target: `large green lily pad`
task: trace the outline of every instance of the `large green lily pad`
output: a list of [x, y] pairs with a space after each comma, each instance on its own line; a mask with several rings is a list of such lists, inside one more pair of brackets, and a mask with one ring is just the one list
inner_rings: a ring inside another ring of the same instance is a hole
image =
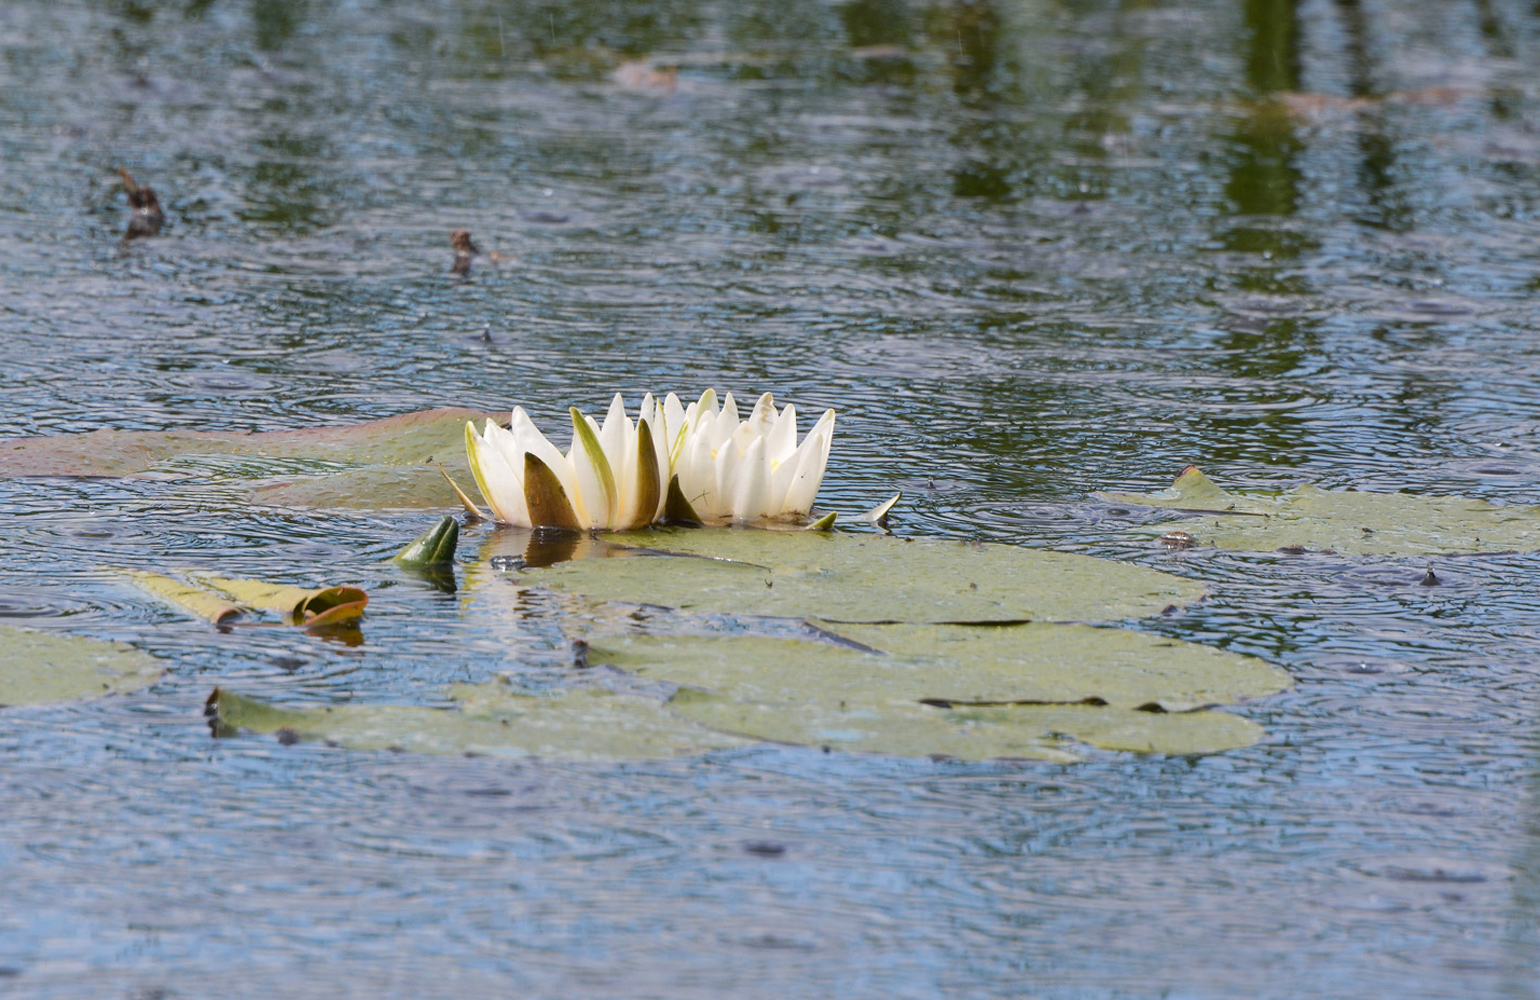
[[521, 695], [502, 682], [482, 685], [457, 685], [448, 692], [461, 705], [454, 709], [401, 706], [342, 705], [311, 708], [283, 708], [217, 688], [207, 701], [216, 733], [288, 731], [296, 739], [329, 742], [356, 749], [399, 749], [433, 754], [491, 753], [565, 760], [607, 760], [675, 757], [742, 745], [747, 741], [694, 724], [653, 700], [583, 688], [541, 696]]
[[677, 711], [702, 723], [766, 739], [908, 755], [942, 754], [962, 758], [1050, 756], [1064, 752], [1053, 737], [1062, 734], [1104, 748], [1169, 753], [1211, 752], [1255, 743], [1263, 731], [1252, 723], [1220, 712], [1182, 710], [1276, 693], [1292, 684], [1287, 674], [1256, 659], [1130, 631], [1067, 625], [1030, 624], [1013, 626], [843, 626], [843, 636], [889, 655], [836, 644], [754, 636], [617, 637], [597, 640], [589, 659], [687, 687], [673, 702]]
[[1078, 555], [992, 544], [801, 531], [675, 529], [603, 536], [610, 541], [678, 554], [639, 557], [629, 549], [525, 572], [529, 583], [604, 600], [644, 603], [702, 611], [785, 617], [816, 616], [831, 620], [858, 622], [908, 621], [961, 622], [1044, 620], [1113, 620], [1145, 615], [1198, 599], [1204, 592], [1203, 585], [1150, 569]]
[[1168, 490], [1150, 494], [1103, 492], [1096, 496], [1116, 503], [1176, 509], [1196, 516], [1188, 520], [1160, 525], [1163, 531], [1175, 526], [1191, 535], [1196, 544], [1251, 551], [1304, 550], [1370, 555], [1411, 555], [1540, 550], [1540, 506], [1497, 506], [1481, 499], [1327, 490], [1307, 484], [1279, 494], [1233, 493], [1221, 489], [1199, 470], [1189, 466]]
[[48, 704], [140, 690], [156, 682], [164, 672], [155, 657], [123, 644], [0, 626], [0, 705]]
[[821, 702], [753, 703], [711, 694], [683, 691], [672, 703], [677, 712], [701, 723], [773, 741], [900, 756], [951, 757], [959, 760], [1036, 759], [1066, 762], [1078, 759], [1073, 741], [1107, 750], [1177, 755], [1206, 754], [1248, 747], [1261, 739], [1265, 731], [1253, 722], [1218, 710], [1164, 715], [1084, 705], [973, 707], [960, 710], [920, 705], [896, 705], [879, 712], [861, 704], [833, 705]]
[[[469, 477], [463, 442], [465, 422], [486, 418], [482, 412], [463, 408], [438, 408], [355, 425], [253, 433], [193, 430], [141, 431], [96, 430], [85, 433], [0, 441], [0, 477], [50, 476], [121, 477], [154, 471], [174, 474], [200, 458], [231, 456], [250, 458], [249, 463], [206, 463], [196, 470], [201, 477], [255, 481], [250, 498], [277, 505], [358, 508], [427, 508], [449, 506], [455, 499], [436, 466]], [[307, 466], [274, 477], [273, 464]]]

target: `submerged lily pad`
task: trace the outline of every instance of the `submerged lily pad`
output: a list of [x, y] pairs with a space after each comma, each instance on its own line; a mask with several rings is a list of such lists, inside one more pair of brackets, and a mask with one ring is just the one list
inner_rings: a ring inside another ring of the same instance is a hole
[[466, 421], [483, 419], [486, 415], [466, 408], [440, 408], [354, 425], [253, 433], [191, 430], [143, 431], [98, 430], [85, 433], [0, 441], [0, 477], [52, 476], [119, 477], [147, 472], [181, 460], [210, 456], [245, 456], [256, 460], [325, 464], [324, 474], [302, 474], [271, 478], [271, 466], [252, 495], [258, 502], [325, 507], [400, 508], [442, 507], [453, 498], [436, 467], [441, 462], [452, 472], [468, 472], [462, 440]]
[[1261, 736], [1260, 726], [1221, 712], [1180, 711], [1275, 693], [1291, 686], [1289, 675], [1258, 660], [1205, 647], [1122, 630], [1065, 625], [1032, 624], [1012, 626], [842, 626], [842, 637], [894, 653], [888, 655], [837, 644], [752, 636], [605, 638], [589, 649], [590, 660], [687, 687], [673, 702], [677, 711], [703, 723], [766, 739], [908, 755], [941, 754], [964, 758], [1051, 756], [1064, 751], [1053, 739], [1058, 733], [1103, 748], [1168, 753], [1210, 752], [1252, 744]]
[[1112, 620], [1151, 614], [1173, 604], [1187, 604], [1203, 595], [1203, 586], [1159, 571], [1079, 555], [981, 543], [795, 531], [678, 529], [603, 536], [610, 541], [678, 554], [645, 556], [628, 549], [526, 572], [529, 583], [601, 599], [737, 614], [796, 617], [817, 616], [830, 620], [859, 622], [907, 621], [968, 622], [1042, 620]]
[[297, 739], [330, 742], [356, 749], [399, 749], [434, 754], [495, 753], [566, 760], [608, 760], [673, 757], [744, 745], [744, 740], [707, 729], [679, 716], [654, 700], [581, 688], [545, 696], [518, 695], [503, 682], [481, 685], [456, 685], [448, 693], [462, 704], [456, 709], [397, 706], [344, 705], [309, 708], [283, 708], [217, 688], [206, 703], [215, 734], [287, 732]]
[[1540, 548], [1540, 506], [1500, 506], [1472, 498], [1327, 490], [1307, 484], [1279, 494], [1231, 493], [1220, 488], [1195, 467], [1188, 467], [1168, 490], [1150, 494], [1103, 492], [1095, 495], [1112, 502], [1175, 509], [1198, 516], [1178, 523], [1198, 544], [1238, 550], [1327, 550], [1347, 554], [1380, 555], [1450, 554], [1468, 552], [1532, 551]]
[[56, 703], [140, 690], [156, 682], [164, 672], [155, 657], [123, 644], [0, 626], [0, 706]]

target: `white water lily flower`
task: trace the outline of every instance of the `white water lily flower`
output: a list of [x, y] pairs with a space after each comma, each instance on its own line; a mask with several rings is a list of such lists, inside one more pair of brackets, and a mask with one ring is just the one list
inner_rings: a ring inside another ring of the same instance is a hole
[[795, 410], [790, 403], [778, 413], [770, 392], [760, 397], [747, 419], [740, 420], [736, 402], [729, 392], [718, 409], [715, 391], [708, 389], [683, 415], [683, 427], [671, 441], [672, 467], [682, 495], [700, 519], [710, 521], [791, 518], [808, 514], [823, 478], [832, 444], [835, 410], [827, 410], [798, 445]]
[[656, 402], [650, 393], [644, 397], [635, 424], [626, 415], [622, 396], [616, 394], [601, 425], [572, 407], [573, 442], [565, 456], [538, 430], [521, 406], [514, 408], [508, 430], [489, 420], [481, 433], [470, 423], [466, 424], [466, 444], [469, 463], [482, 494], [498, 520], [517, 526], [586, 529], [627, 530], [647, 526], [662, 514], [670, 470], [669, 443], [665, 420], [668, 410], [674, 410], [676, 425], [682, 430], [684, 415], [677, 399], [670, 397], [671, 407]]

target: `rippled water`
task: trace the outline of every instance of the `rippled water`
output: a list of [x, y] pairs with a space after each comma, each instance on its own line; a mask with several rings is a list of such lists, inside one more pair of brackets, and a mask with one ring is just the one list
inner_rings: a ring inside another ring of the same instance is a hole
[[[939, 763], [762, 747], [682, 761], [601, 766], [362, 753], [207, 734], [200, 704], [215, 683], [275, 699], [433, 703], [444, 683], [556, 664], [559, 635], [492, 626], [377, 562], [428, 523], [423, 514], [220, 513], [144, 481], [1, 481], [0, 615], [7, 623], [129, 641], [166, 659], [165, 682], [132, 698], [0, 712], [0, 991], [22, 996], [1449, 997], [1534, 996], [1540, 911], [1540, 774], [1533, 728], [1540, 688], [1540, 559], [1531, 554], [1401, 559], [1150, 550], [1092, 490], [1161, 487], [1190, 462], [1233, 484], [1302, 482], [1540, 503], [1540, 14], [1531, 3], [1297, 0], [1173, 3], [614, 3], [12, 0], [0, 6], [0, 334], [0, 437], [105, 427], [267, 429], [353, 422], [433, 405], [528, 406], [541, 422], [647, 388], [774, 390], [806, 411], [837, 405], [841, 421], [824, 503], [859, 510], [903, 487], [902, 532], [984, 538], [1125, 558], [1210, 582], [1211, 600], [1141, 627], [1267, 657], [1297, 677], [1297, 690], [1241, 709], [1269, 732], [1253, 749], [1193, 759], [1094, 753], [1081, 765]], [[361, 647], [270, 628], [209, 632], [146, 602], [99, 567], [146, 558], [279, 579], [312, 565], [375, 593]], [[118, 165], [157, 188], [169, 217], [160, 237], [129, 242]], [[450, 274], [449, 231], [516, 259]], [[463, 542], [469, 584], [497, 542], [484, 527]]]

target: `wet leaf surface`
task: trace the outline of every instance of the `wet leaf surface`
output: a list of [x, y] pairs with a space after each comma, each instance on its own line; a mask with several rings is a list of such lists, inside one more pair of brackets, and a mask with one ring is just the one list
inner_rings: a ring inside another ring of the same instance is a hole
[[0, 627], [0, 706], [66, 702], [108, 694], [137, 691], [157, 682], [164, 670], [152, 655], [123, 644], [5, 627]]
[[501, 681], [483, 685], [456, 685], [448, 692], [460, 705], [452, 709], [391, 705], [345, 705], [288, 709], [217, 687], [209, 697], [206, 710], [216, 735], [233, 735], [243, 732], [290, 735], [300, 740], [333, 742], [354, 749], [396, 749], [435, 754], [492, 753], [566, 760], [615, 760], [672, 757], [743, 745], [745, 741], [704, 728], [675, 714], [657, 701], [583, 688], [542, 696], [521, 695]]
[[1203, 753], [1250, 745], [1263, 735], [1259, 726], [1226, 713], [1183, 710], [1275, 693], [1290, 686], [1288, 675], [1255, 659], [1124, 630], [1065, 625], [842, 627], [840, 636], [893, 653], [887, 655], [828, 643], [756, 636], [617, 637], [595, 640], [588, 659], [686, 687], [672, 702], [678, 711], [706, 724], [771, 740], [904, 755], [943, 755], [971, 759], [1019, 756], [1062, 757], [1061, 735], [1103, 748], [1165, 753]]
[[[1180, 522], [1194, 544], [1241, 550], [1328, 551], [1358, 555], [1410, 555], [1473, 552], [1532, 551], [1540, 547], [1540, 506], [1497, 506], [1484, 500], [1459, 497], [1329, 490], [1306, 484], [1279, 494], [1231, 493], [1220, 488], [1199, 470], [1190, 467], [1167, 490], [1149, 494], [1105, 492], [1095, 495], [1111, 502], [1176, 509], [1196, 514], [1192, 520]], [[1203, 516], [1203, 512], [1214, 512], [1220, 516]]]
[[368, 595], [358, 587], [336, 586], [310, 589], [256, 580], [240, 580], [198, 575], [189, 583], [170, 577], [145, 571], [132, 571], [127, 575], [138, 586], [169, 604], [215, 623], [225, 621], [247, 609], [260, 609], [276, 613], [288, 624], [316, 627], [335, 625], [353, 620], [362, 615], [368, 602]]
[[1204, 594], [1202, 585], [1153, 570], [1084, 556], [1017, 547], [941, 540], [797, 531], [676, 529], [603, 536], [610, 541], [677, 554], [672, 556], [621, 551], [526, 572], [528, 583], [594, 598], [736, 614], [793, 617], [816, 616], [835, 621], [871, 622], [917, 620], [940, 622], [1048, 620], [1114, 620], [1156, 613], [1168, 605], [1190, 603]]

